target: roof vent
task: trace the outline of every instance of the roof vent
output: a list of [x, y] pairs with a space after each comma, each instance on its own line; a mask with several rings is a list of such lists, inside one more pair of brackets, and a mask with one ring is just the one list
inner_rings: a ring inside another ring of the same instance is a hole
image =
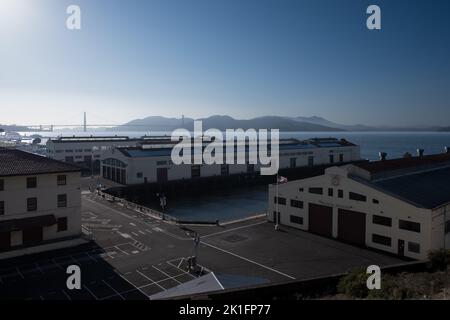
[[418, 157], [422, 157], [424, 154], [424, 149], [417, 149], [417, 155]]
[[379, 158], [381, 161], [385, 161], [387, 157], [387, 153], [385, 152], [379, 152]]

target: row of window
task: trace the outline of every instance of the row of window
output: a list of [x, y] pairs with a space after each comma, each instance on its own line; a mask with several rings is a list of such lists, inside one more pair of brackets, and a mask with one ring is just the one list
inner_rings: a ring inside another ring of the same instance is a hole
[[[420, 223], [409, 221], [399, 219], [399, 229], [415, 232], [420, 233], [421, 229], [421, 227]], [[391, 227], [392, 225], [392, 218], [377, 215], [373, 215], [372, 220], [373, 223], [376, 224]]]
[[[390, 237], [384, 236], [377, 234], [372, 234], [372, 242], [378, 244], [390, 247], [392, 246], [392, 240]], [[420, 253], [420, 244], [418, 243], [412, 242], [408, 242], [408, 251], [414, 253]]]
[[[367, 201], [367, 196], [357, 193], [353, 192], [349, 192], [349, 199], [352, 200], [356, 201], [365, 202]], [[310, 194], [312, 194], [323, 195], [324, 191], [322, 187], [311, 187], [307, 189]], [[343, 198], [344, 196], [344, 192], [342, 189], [338, 189], [338, 198]], [[334, 189], [332, 188], [328, 188], [328, 196], [333, 197], [334, 195]], [[377, 204], [380, 202], [376, 199], [372, 199], [373, 204]], [[305, 190], [301, 187], [298, 191], [302, 192]]]
[[[303, 208], [304, 206], [304, 205], [303, 201], [292, 199], [290, 201], [290, 206], [292, 207], [299, 208]], [[286, 205], [287, 201], [286, 198], [282, 197], [274, 197], [274, 201], [275, 205], [277, 203], [281, 205]]]
[[[29, 189], [37, 188], [37, 177], [27, 177], [26, 180], [26, 188]], [[65, 175], [59, 175], [57, 176], [57, 180], [56, 182], [58, 186], [62, 186], [67, 184], [67, 176]], [[0, 191], [4, 191], [5, 189], [5, 183], [4, 179], [0, 179]]]
[[[32, 198], [27, 198], [27, 211], [30, 212], [37, 211], [38, 205], [38, 201], [36, 197], [30, 197]], [[61, 194], [57, 195], [57, 206], [58, 208], [62, 208], [67, 207], [67, 195], [65, 194]], [[5, 201], [0, 201], [0, 215], [4, 215], [5, 213]]]

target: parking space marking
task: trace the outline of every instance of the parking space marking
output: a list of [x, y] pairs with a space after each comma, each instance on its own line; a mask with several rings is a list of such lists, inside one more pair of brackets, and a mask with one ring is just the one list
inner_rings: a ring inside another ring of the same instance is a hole
[[16, 269], [18, 274], [20, 275], [22, 279], [25, 279], [24, 275], [22, 273], [19, 269], [18, 266]]
[[69, 301], [72, 300], [70, 296], [64, 291], [66, 290], [61, 290], [62, 292], [66, 297]]
[[90, 293], [88, 294], [90, 294], [96, 299], [94, 300], [99, 300], [98, 296], [97, 298], [96, 295], [85, 285], [82, 286]]
[[131, 285], [138, 290], [145, 296], [148, 298], [150, 297], [143, 291], [143, 290], [136, 286], [124, 276], [119, 273], [117, 273], [119, 276]]
[[165, 288], [160, 285], [144, 274], [138, 270], [136, 270], [137, 273], [144, 277], [148, 280], [152, 282], [152, 284], [155, 284], [164, 290], [166, 290], [166, 288]]
[[180, 284], [182, 283], [165, 272], [161, 270], [154, 266], [152, 266], [152, 267], [161, 273], [165, 275], [169, 278], [173, 280], [174, 280]]
[[109, 284], [104, 280], [102, 280], [103, 283], [113, 290], [116, 294], [117, 295], [123, 300], [126, 300], [122, 295]]
[[119, 248], [118, 245], [117, 246], [113, 247], [117, 249], [126, 255], [128, 255], [130, 254], [125, 251]]
[[183, 258], [182, 258], [178, 266], [177, 266], [173, 264], [169, 261], [167, 261], [168, 264], [174, 267], [183, 272], [182, 274], [175, 276], [176, 277], [180, 276], [184, 274], [186, 274], [190, 276], [194, 279], [196, 278], [195, 276], [188, 272], [187, 272], [184, 270], [180, 268], [179, 267], [183, 261], [185, 259]]
[[57, 263], [55, 259], [52, 259], [52, 262], [58, 267], [62, 270], [64, 270], [62, 266], [58, 263]]
[[205, 245], [210, 247], [228, 254], [236, 257], [243, 260], [259, 266], [266, 269], [281, 275], [288, 278], [292, 280], [293, 280], [297, 279], [294, 277], [277, 270], [264, 265], [252, 260], [239, 255], [226, 250], [215, 246], [210, 244], [203, 241], [201, 241], [201, 244]]
[[246, 228], [256, 226], [258, 225], [268, 223], [265, 221], [261, 221], [263, 222], [259, 222], [252, 224], [242, 226], [218, 232], [205, 235], [201, 236], [202, 239], [206, 238], [211, 237], [222, 234]]
[[86, 251], [85, 254], [91, 259], [95, 262], [98, 262], [95, 258], [90, 255], [88, 251]]

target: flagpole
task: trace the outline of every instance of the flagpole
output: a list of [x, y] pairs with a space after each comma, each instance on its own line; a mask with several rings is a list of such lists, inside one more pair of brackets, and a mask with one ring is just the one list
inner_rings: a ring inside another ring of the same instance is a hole
[[275, 230], [278, 230], [278, 221], [279, 213], [278, 215], [279, 197], [279, 174], [277, 170], [276, 185], [276, 212], [274, 216], [275, 221]]

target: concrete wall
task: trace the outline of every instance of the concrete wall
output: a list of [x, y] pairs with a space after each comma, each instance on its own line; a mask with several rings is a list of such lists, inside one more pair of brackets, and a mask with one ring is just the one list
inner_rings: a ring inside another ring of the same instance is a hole
[[[72, 173], [61, 173], [67, 176], [66, 180], [67, 184], [63, 186], [57, 186], [57, 176], [61, 174], [46, 174], [26, 176], [3, 177], [4, 183], [4, 191], [0, 191], [0, 201], [5, 201], [5, 215], [0, 216], [0, 223], [6, 220], [27, 218], [45, 215], [53, 215], [57, 218], [67, 217], [68, 221], [68, 227], [66, 231], [57, 232], [57, 225], [48, 226], [43, 228], [43, 241], [52, 240], [81, 235], [81, 205], [80, 172]], [[22, 231], [16, 231], [11, 233], [11, 246], [22, 246]], [[57, 208], [57, 194], [67, 194], [67, 208]], [[27, 212], [27, 198], [37, 197], [37, 211]], [[37, 177], [37, 188], [27, 189], [26, 186], [27, 177]]]
[[[134, 157], [127, 157], [117, 150], [108, 150], [102, 156], [102, 160], [112, 158], [119, 160], [126, 164], [126, 185], [139, 184], [144, 183], [145, 179], [150, 183], [157, 181], [157, 168], [168, 168], [168, 180], [171, 181], [185, 179], [191, 179], [191, 165], [182, 164], [178, 165], [172, 164], [170, 156]], [[359, 146], [348, 146], [346, 147], [300, 149], [284, 150], [280, 150], [280, 168], [290, 168], [290, 158], [296, 158], [296, 167], [304, 167], [308, 166], [308, 156], [314, 156], [314, 165], [326, 165], [330, 164], [330, 154], [334, 154], [334, 163], [339, 162], [339, 155], [342, 154], [344, 162], [361, 160]], [[204, 164], [201, 167], [201, 177], [221, 176], [221, 164], [208, 165]], [[247, 165], [243, 164], [229, 164], [229, 175], [247, 173]], [[261, 169], [261, 164], [254, 164], [254, 171], [257, 172]], [[138, 173], [142, 173], [142, 177], [138, 178]], [[158, 162], [165, 162], [166, 164], [158, 164]]]
[[[365, 213], [366, 217], [366, 246], [396, 254], [398, 253], [398, 239], [405, 240], [405, 256], [416, 259], [425, 259], [429, 250], [439, 248], [439, 241], [432, 241], [432, 234], [437, 222], [432, 220], [431, 210], [416, 207], [352, 179], [347, 176], [347, 167], [330, 167], [324, 175], [278, 185], [278, 195], [287, 199], [287, 205], [277, 205], [281, 216], [281, 224], [287, 225], [307, 231], [309, 227], [308, 217], [309, 213], [309, 204], [312, 203], [332, 207], [333, 211], [333, 237], [337, 238], [338, 230], [338, 208]], [[269, 185], [268, 219], [273, 221], [273, 213], [276, 209], [274, 198], [276, 194], [276, 185]], [[399, 229], [399, 219], [421, 223], [421, 233]], [[392, 218], [392, 227], [384, 226], [372, 223], [373, 214]], [[391, 247], [372, 242], [373, 233], [391, 238]], [[349, 192], [355, 192], [367, 196], [367, 202], [349, 200]], [[420, 243], [420, 254], [408, 251], [408, 242]], [[323, 195], [310, 194], [307, 190], [311, 187], [322, 187], [324, 191]], [[304, 201], [303, 209], [296, 208], [290, 206], [290, 199]], [[303, 217], [303, 226], [290, 222], [290, 215]], [[338, 189], [343, 190], [344, 198], [338, 198]], [[328, 188], [333, 188], [333, 196], [328, 196]], [[373, 199], [377, 199], [379, 203], [373, 203]], [[303, 187], [303, 192], [298, 190]]]

